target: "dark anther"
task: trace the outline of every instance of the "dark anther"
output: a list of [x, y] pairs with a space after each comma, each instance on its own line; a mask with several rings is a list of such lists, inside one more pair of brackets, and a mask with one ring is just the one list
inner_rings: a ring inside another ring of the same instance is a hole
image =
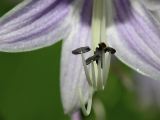
[[115, 49], [110, 47], [106, 47], [105, 50], [105, 52], [110, 52], [111, 54], [115, 54], [116, 50]]
[[102, 42], [103, 43], [99, 43], [99, 47], [96, 47], [96, 50], [94, 51], [94, 55], [90, 57], [87, 59], [86, 60], [86, 65], [90, 64], [92, 61], [96, 61], [97, 65], [98, 64], [98, 60], [101, 59], [102, 62], [102, 51], [104, 50], [105, 52], [106, 44]]
[[[102, 52], [103, 50], [106, 54], [106, 52], [111, 52], [109, 53], [113, 54], [117, 51], [113, 48], [109, 47], [108, 48], [104, 42], [100, 42], [102, 43], [99, 43], [99, 47], [96, 47], [96, 50], [94, 51], [94, 55], [90, 57], [87, 59], [86, 60], [86, 65], [90, 64], [92, 61], [96, 61], [97, 65], [98, 64], [98, 60], [101, 60], [101, 65], [102, 63]], [[102, 64], [101, 66], [103, 66]]]
[[72, 54], [79, 55], [77, 54], [85, 53], [91, 50], [90, 49], [87, 45], [86, 47], [81, 47], [76, 49], [72, 51]]
[[[109, 53], [113, 54], [117, 51], [115, 49], [111, 47], [107, 47], [105, 43], [104, 42], [100, 42], [102, 43], [99, 43], [99, 47], [96, 47], [96, 50], [94, 51], [94, 55], [86, 59], [86, 65], [90, 64], [92, 61], [96, 61], [97, 65], [99, 60], [101, 61], [101, 66], [103, 66], [102, 63], [102, 53], [105, 52], [106, 53], [107, 52], [111, 52]], [[76, 49], [72, 51], [72, 54], [78, 55], [79, 54], [85, 53], [90, 51], [90, 49], [87, 45], [86, 47], [81, 47]]]
[[96, 47], [96, 49], [93, 56], [92, 56], [87, 59], [86, 60], [86, 65], [90, 64], [92, 61], [96, 61], [97, 65], [98, 64], [98, 60], [102, 58], [102, 51], [103, 49], [99, 47]]
[[90, 64], [92, 61], [96, 61], [97, 62], [100, 57], [99, 55], [95, 54], [94, 55], [90, 57], [87, 59], [86, 60], [86, 65]]
[[102, 50], [104, 50], [106, 52], [110, 52], [111, 54], [115, 54], [116, 50], [115, 49], [111, 47], [107, 47], [105, 43], [103, 42], [101, 43], [99, 43], [99, 48], [97, 49]]
[[105, 43], [104, 42], [100, 42], [102, 43], [99, 43], [99, 49], [105, 49], [107, 47]]

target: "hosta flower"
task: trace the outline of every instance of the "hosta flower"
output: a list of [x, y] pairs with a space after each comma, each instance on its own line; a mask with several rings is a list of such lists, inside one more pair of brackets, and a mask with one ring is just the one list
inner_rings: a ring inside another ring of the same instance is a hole
[[[159, 50], [160, 44], [159, 40], [160, 24], [159, 14], [160, 4], [159, 0], [26, 0], [21, 3], [11, 11], [5, 15], [0, 20], [0, 51], [11, 52], [20, 52], [29, 51], [49, 46], [60, 40], [64, 40], [63, 44], [61, 62], [61, 90], [63, 106], [66, 113], [71, 113], [77, 109], [82, 108], [83, 112], [87, 115], [90, 111], [92, 100], [92, 96], [94, 92], [100, 89], [104, 89], [105, 84], [109, 67], [110, 57], [114, 49], [117, 51], [115, 55], [125, 63], [137, 71], [155, 79], [160, 79], [160, 54]], [[87, 102], [87, 109], [84, 107]], [[78, 53], [81, 55], [73, 55]], [[86, 63], [88, 59], [88, 65]]]

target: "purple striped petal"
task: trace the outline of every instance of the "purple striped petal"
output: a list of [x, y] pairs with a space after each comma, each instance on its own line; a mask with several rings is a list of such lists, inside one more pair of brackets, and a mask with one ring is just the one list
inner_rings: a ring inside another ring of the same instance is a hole
[[147, 8], [150, 10], [156, 10], [160, 9], [160, 0], [140, 0], [145, 6]]
[[116, 0], [114, 1], [115, 15], [115, 19], [114, 17], [115, 22], [115, 26], [111, 26], [108, 30], [109, 40], [110, 44], [117, 50], [116, 56], [117, 54], [118, 58], [131, 67], [137, 71], [148, 76], [150, 76], [155, 79], [160, 79], [160, 50], [159, 52], [160, 44], [160, 24], [152, 18], [151, 14], [148, 14], [148, 10], [143, 7], [138, 1], [126, 0]]
[[[82, 5], [83, 8], [80, 12], [79, 10], [79, 15], [74, 18], [75, 19], [76, 19], [73, 24], [74, 26], [73, 30], [74, 30], [66, 40], [64, 41], [63, 46], [61, 60], [61, 91], [62, 101], [65, 113], [71, 113], [75, 111], [76, 109], [80, 108], [80, 102], [79, 89], [81, 89], [85, 101], [87, 101], [88, 97], [88, 85], [84, 71], [82, 63], [81, 55], [73, 55], [71, 51], [80, 47], [89, 46], [91, 47], [91, 37], [90, 26], [89, 26], [91, 22], [91, 4], [92, 0], [84, 0], [83, 7]], [[90, 53], [85, 53], [84, 55], [86, 58], [89, 54]], [[76, 7], [80, 7], [81, 6], [80, 4]]]
[[7, 14], [3, 17], [0, 20], [0, 51], [13, 52], [29, 51], [32, 50], [48, 46], [53, 44], [59, 40], [66, 37], [70, 32], [71, 25], [70, 22], [72, 19], [72, 12], [75, 11], [74, 6], [72, 6], [73, 0], [26, 0], [20, 4]]

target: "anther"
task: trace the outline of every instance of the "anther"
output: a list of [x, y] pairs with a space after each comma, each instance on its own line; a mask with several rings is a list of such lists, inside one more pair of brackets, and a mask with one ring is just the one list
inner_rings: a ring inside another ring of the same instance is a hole
[[100, 57], [98, 54], [94, 54], [94, 55], [86, 59], [86, 65], [88, 65], [93, 61], [97, 61]]
[[86, 47], [81, 47], [76, 49], [72, 51], [72, 54], [76, 55], [88, 52], [90, 51], [90, 49], [87, 45]]
[[102, 43], [99, 43], [99, 48], [101, 49], [105, 49], [107, 47], [105, 43], [104, 42], [100, 42]]
[[107, 47], [105, 43], [104, 42], [100, 42], [102, 43], [99, 43], [99, 49], [104, 50], [106, 52], [110, 52], [111, 54], [115, 54], [116, 52], [116, 50], [115, 49], [111, 47]]
[[114, 48], [110, 47], [106, 47], [105, 50], [105, 52], [110, 52], [111, 54], [115, 54], [116, 52], [116, 50]]

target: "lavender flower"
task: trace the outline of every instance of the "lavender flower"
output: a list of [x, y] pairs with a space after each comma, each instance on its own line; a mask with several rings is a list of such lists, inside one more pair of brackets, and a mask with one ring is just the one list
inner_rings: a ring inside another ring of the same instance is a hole
[[[61, 90], [63, 106], [66, 113], [71, 113], [81, 107], [85, 115], [89, 115], [92, 102], [92, 96], [94, 92], [100, 89], [104, 89], [106, 80], [108, 75], [110, 61], [111, 55], [111, 51], [104, 50], [102, 47], [97, 48], [99, 43], [105, 43], [107, 48], [111, 46], [117, 51], [116, 56], [125, 63], [137, 71], [153, 78], [154, 79], [160, 79], [160, 54], [159, 50], [160, 44], [160, 36], [159, 32], [160, 20], [159, 16], [160, 2], [157, 0], [25, 0], [12, 10], [0, 19], [0, 51], [9, 52], [20, 52], [29, 51], [49, 46], [57, 42], [62, 39], [64, 40], [62, 49], [61, 68]], [[90, 47], [92, 52], [85, 53], [81, 48], [80, 55], [73, 55], [72, 51], [78, 48], [86, 46]], [[86, 59], [92, 57], [89, 65], [86, 65]], [[89, 103], [87, 109], [85, 107], [85, 103]], [[93, 53], [97, 49], [97, 54]], [[97, 60], [93, 60], [94, 57]]]

